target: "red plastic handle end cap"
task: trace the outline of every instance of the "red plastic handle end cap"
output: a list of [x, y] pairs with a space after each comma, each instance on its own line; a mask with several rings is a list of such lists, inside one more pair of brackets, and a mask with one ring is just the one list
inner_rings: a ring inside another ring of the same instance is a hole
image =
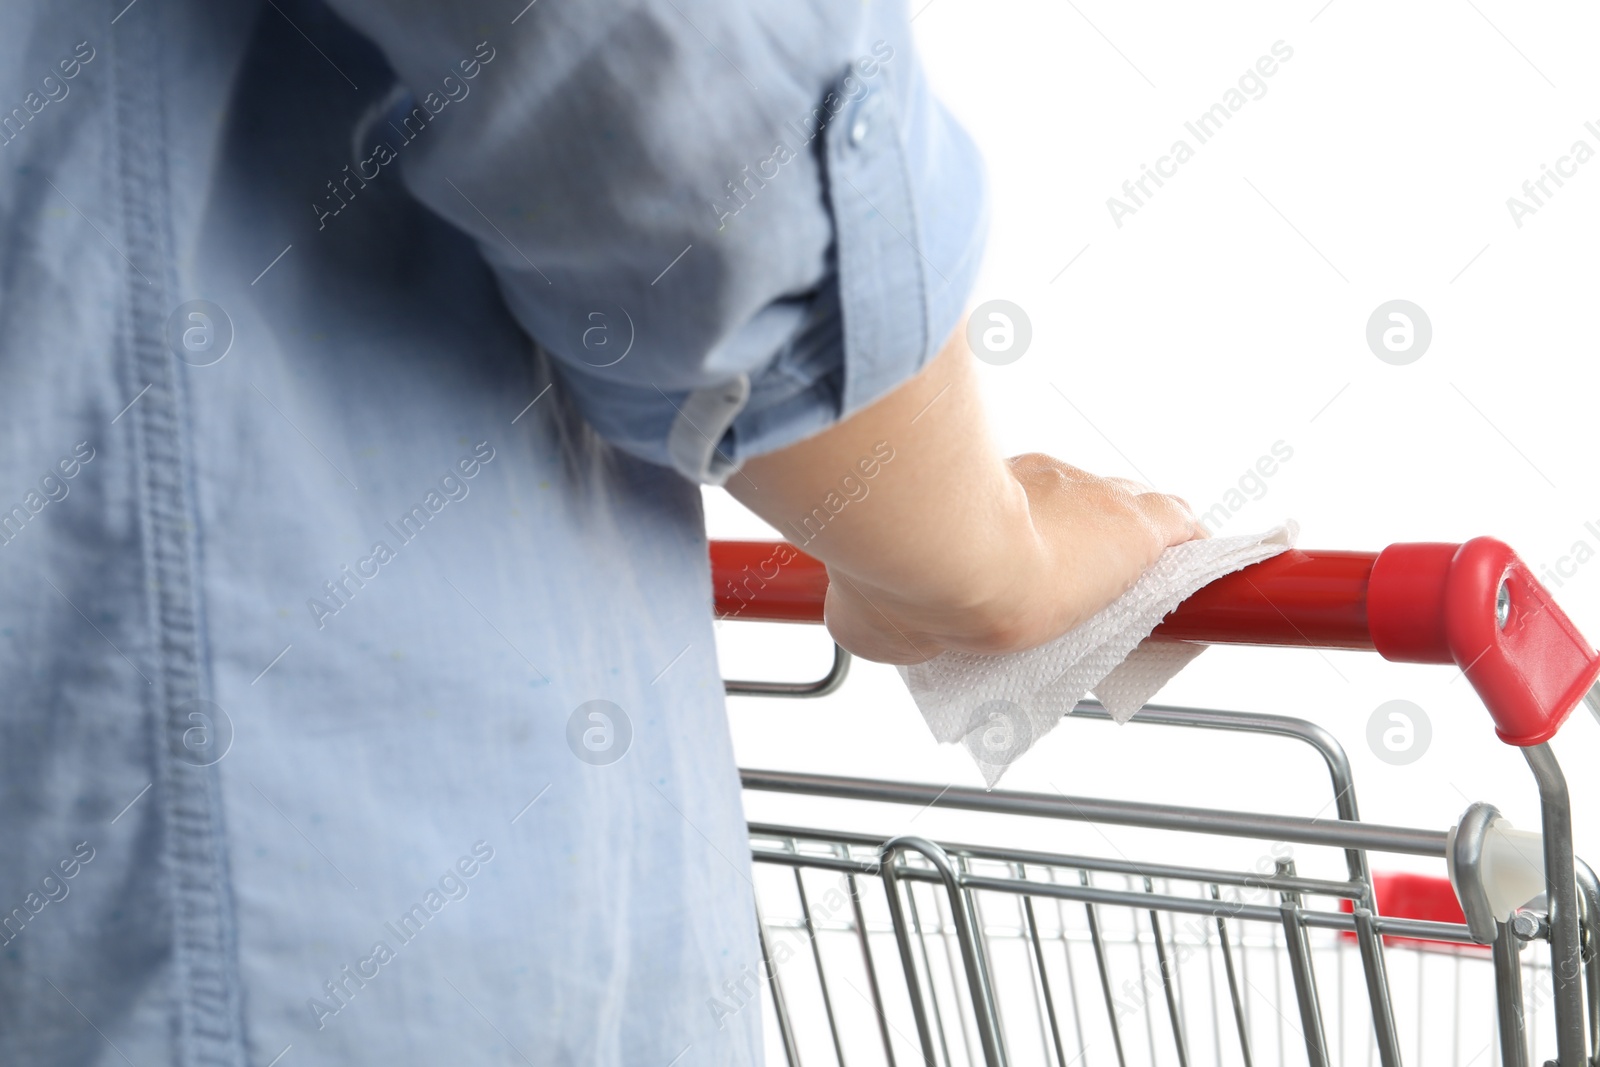
[[1404, 662], [1453, 663], [1461, 668], [1493, 717], [1499, 737], [1508, 744], [1527, 748], [1550, 740], [1600, 675], [1600, 657], [1514, 552], [1502, 542], [1485, 536], [1462, 544], [1432, 543], [1396, 544], [1382, 551], [1374, 564], [1368, 591], [1368, 623], [1375, 649], [1387, 659]]
[[1513, 551], [1503, 543], [1490, 538], [1478, 538], [1464, 543], [1457, 552], [1445, 601], [1446, 628], [1454, 657], [1495, 718], [1498, 736], [1508, 744], [1525, 747], [1543, 744], [1552, 738], [1600, 675], [1600, 656]]

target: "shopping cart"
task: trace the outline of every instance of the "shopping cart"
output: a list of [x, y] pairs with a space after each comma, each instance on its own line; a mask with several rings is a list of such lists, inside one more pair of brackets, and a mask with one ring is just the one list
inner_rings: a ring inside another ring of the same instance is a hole
[[[1181, 641], [1372, 650], [1393, 661], [1458, 665], [1488, 709], [1500, 739], [1521, 749], [1540, 793], [1542, 834], [1513, 830], [1491, 805], [1474, 802], [1448, 832], [1360, 822], [1349, 762], [1335, 738], [1312, 722], [1272, 715], [1150, 705], [1132, 721], [1139, 728], [1241, 732], [1309, 746], [1328, 768], [1335, 819], [744, 769], [746, 791], [964, 812], [969, 819], [1060, 821], [1309, 846], [1342, 851], [1344, 878], [1305, 878], [1278, 844], [1252, 869], [1227, 869], [874, 834], [859, 829], [750, 824], [764, 974], [728, 984], [723, 1011], [760, 1001], [786, 1063], [909, 1066], [1245, 1063], [1344, 1064], [1452, 1063], [1594, 1067], [1600, 1055], [1600, 882], [1573, 853], [1569, 792], [1548, 742], [1581, 701], [1600, 717], [1600, 659], [1509, 547], [1485, 537], [1461, 544], [1397, 544], [1378, 553], [1290, 551], [1211, 583], [1169, 615], [1156, 634]], [[820, 563], [784, 544], [721, 541], [711, 546], [717, 611], [723, 619], [819, 623], [828, 576]], [[727, 681], [732, 695], [802, 697], [829, 694], [844, 681], [850, 656], [836, 647], [832, 670], [813, 683]], [[1372, 873], [1369, 851], [1442, 859], [1446, 877]], [[1109, 718], [1096, 702], [1083, 701], [1072, 717]]]

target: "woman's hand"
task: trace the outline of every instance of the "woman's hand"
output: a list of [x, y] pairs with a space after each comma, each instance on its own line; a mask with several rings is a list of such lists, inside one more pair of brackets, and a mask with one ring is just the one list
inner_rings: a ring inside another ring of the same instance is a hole
[[836, 641], [855, 654], [881, 662], [914, 663], [949, 649], [996, 654], [1042, 645], [1091, 617], [1126, 591], [1167, 547], [1201, 535], [1186, 502], [1122, 479], [1098, 477], [1043, 454], [1025, 454], [1006, 461], [1027, 505], [1021, 533], [996, 533], [991, 542], [973, 544], [973, 555], [987, 556], [989, 596], [955, 602], [937, 573], [898, 589], [879, 588], [868, 579], [831, 566], [825, 618]]
[[1033, 647], [1059, 636], [1113, 601], [1169, 546], [1204, 535], [1185, 501], [1123, 479], [1098, 477], [1040, 453], [1002, 459], [989, 434], [963, 329], [957, 331], [940, 356], [893, 393], [814, 437], [751, 461], [727, 483], [727, 489], [795, 544], [826, 563], [831, 577], [825, 616], [833, 637], [849, 651], [869, 659], [895, 663], [918, 662], [950, 649], [996, 654]]

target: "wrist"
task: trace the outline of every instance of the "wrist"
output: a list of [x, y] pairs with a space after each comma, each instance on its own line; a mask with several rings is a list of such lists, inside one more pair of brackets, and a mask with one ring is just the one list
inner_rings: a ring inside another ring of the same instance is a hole
[[884, 582], [881, 573], [870, 578], [830, 563], [830, 581], [865, 611], [878, 616], [927, 654], [949, 649], [983, 653], [1006, 653], [1035, 643], [1054, 599], [1042, 577], [1054, 571], [1049, 545], [1036, 526], [1027, 491], [1005, 462], [999, 464], [1000, 471], [980, 499], [963, 508], [959, 519], [940, 524], [915, 551], [917, 566], [903, 570], [900, 581]]

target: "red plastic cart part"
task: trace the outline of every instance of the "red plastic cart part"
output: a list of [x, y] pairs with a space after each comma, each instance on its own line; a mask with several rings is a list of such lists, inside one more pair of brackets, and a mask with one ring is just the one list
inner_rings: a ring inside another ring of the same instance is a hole
[[[1406, 872], [1375, 873], [1372, 878], [1377, 913], [1383, 916], [1444, 923], [1465, 924], [1466, 919], [1449, 879]], [[1463, 947], [1457, 942], [1438, 942], [1421, 939], [1385, 935], [1385, 944], [1405, 944], [1414, 946], [1447, 944], [1454, 948]], [[1340, 902], [1341, 911], [1351, 912], [1354, 906], [1348, 899]], [[1342, 936], [1353, 942], [1357, 935], [1347, 930]], [[1481, 946], [1486, 952], [1490, 946]]]
[[823, 622], [823, 605], [829, 579], [824, 564], [785, 542], [753, 541], [712, 541], [710, 550], [716, 614], [720, 617], [759, 621], [818, 623]]
[[[1504, 742], [1524, 748], [1548, 742], [1600, 675], [1600, 657], [1511, 549], [1498, 540], [1480, 537], [1464, 543], [1403, 543], [1377, 553], [1291, 550], [1223, 577], [1198, 591], [1168, 616], [1154, 632], [1158, 638], [1213, 644], [1240, 644], [1374, 650], [1392, 661], [1459, 665], [1486, 705]], [[828, 578], [823, 564], [785, 542], [717, 541], [710, 546], [716, 609], [721, 618], [821, 623]]]

